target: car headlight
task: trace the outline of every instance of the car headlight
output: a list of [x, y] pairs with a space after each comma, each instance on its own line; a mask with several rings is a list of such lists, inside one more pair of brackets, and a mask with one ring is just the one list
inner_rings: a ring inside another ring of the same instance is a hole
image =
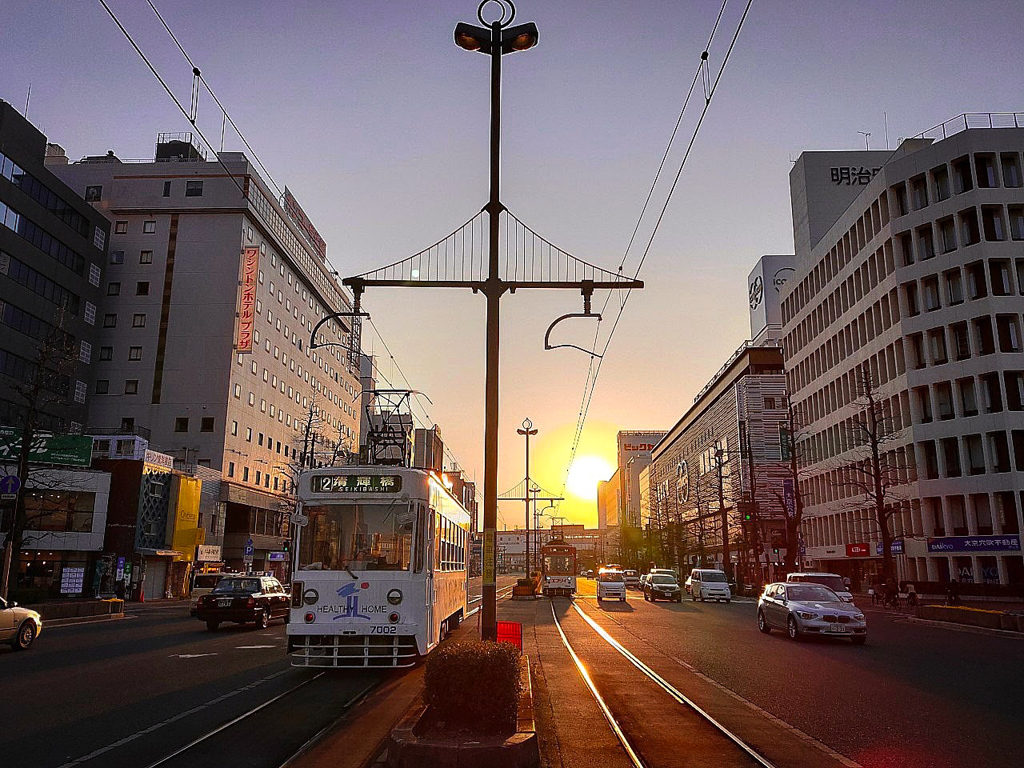
[[389, 604], [394, 605], [398, 605], [402, 602], [403, 594], [398, 588], [390, 590], [387, 594], [387, 600]]
[[858, 621], [862, 621], [866, 618], [864, 614], [855, 614], [853, 618]]
[[812, 612], [802, 611], [796, 611], [797, 616], [805, 620], [812, 620], [818, 618], [818, 614]]

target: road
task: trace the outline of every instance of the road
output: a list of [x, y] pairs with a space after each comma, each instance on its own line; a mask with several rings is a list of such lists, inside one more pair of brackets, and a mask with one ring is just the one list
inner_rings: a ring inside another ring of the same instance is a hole
[[[846, 641], [818, 637], [795, 643], [777, 631], [766, 637], [755, 628], [755, 600], [739, 599], [730, 604], [691, 602], [687, 596], [682, 604], [644, 602], [642, 593], [630, 589], [628, 603], [596, 603], [593, 580], [581, 579], [577, 604], [617, 641], [667, 678], [702, 675], [866, 768], [952, 768], [956, 766], [1019, 766], [1019, 730], [1024, 714], [1019, 672], [1024, 666], [1024, 639], [950, 630], [913, 622], [868, 606], [869, 638], [866, 646], [856, 647]], [[580, 642], [585, 632], [598, 636], [581, 620], [569, 625]], [[614, 663], [627, 664], [620, 656]]]
[[[131, 604], [124, 620], [45, 628], [30, 651], [19, 654], [0, 648], [0, 765], [65, 768], [78, 765], [135, 768], [158, 765], [196, 768], [242, 764], [277, 768], [389, 673], [359, 672], [327, 673], [291, 668], [285, 657], [285, 626], [276, 622], [266, 630], [228, 624], [213, 634], [188, 614], [186, 603]], [[470, 609], [479, 604], [480, 582], [477, 578], [470, 583]], [[204, 736], [205, 740], [182, 753], [178, 751]], [[515, 577], [501, 577], [499, 587], [513, 582]], [[242, 716], [237, 726], [223, 727]]]

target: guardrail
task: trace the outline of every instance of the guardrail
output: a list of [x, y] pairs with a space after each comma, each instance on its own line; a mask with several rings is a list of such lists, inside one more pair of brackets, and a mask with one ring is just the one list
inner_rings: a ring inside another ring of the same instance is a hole
[[1024, 128], [1024, 112], [988, 112], [984, 113], [963, 113], [947, 120], [934, 127], [912, 137], [916, 139], [929, 138], [940, 140], [965, 130], [984, 128]]

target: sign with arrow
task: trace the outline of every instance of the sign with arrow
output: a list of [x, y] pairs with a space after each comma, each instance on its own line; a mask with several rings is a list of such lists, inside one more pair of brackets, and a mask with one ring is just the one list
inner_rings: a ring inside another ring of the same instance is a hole
[[16, 498], [21, 486], [21, 482], [18, 476], [12, 475], [7, 475], [0, 479], [0, 499], [5, 500], [11, 500]]

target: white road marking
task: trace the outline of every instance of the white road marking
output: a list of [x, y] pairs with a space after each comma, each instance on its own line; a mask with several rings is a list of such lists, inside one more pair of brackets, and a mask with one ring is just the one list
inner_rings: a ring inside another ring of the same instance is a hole
[[236, 646], [236, 649], [270, 649], [278, 647], [277, 645], [249, 645], [245, 646]]
[[171, 658], [176, 658], [187, 659], [198, 658], [208, 656], [212, 656], [219, 655], [216, 653], [201, 653], [199, 654], [173, 654], [168, 657]]
[[143, 730], [132, 734], [120, 740], [60, 766], [59, 768], [71, 768], [86, 762], [128, 743], [136, 739], [217, 704], [236, 695], [253, 689], [262, 684], [289, 672], [290, 668], [275, 673], [242, 687], [213, 699], [208, 702], [185, 711]]

